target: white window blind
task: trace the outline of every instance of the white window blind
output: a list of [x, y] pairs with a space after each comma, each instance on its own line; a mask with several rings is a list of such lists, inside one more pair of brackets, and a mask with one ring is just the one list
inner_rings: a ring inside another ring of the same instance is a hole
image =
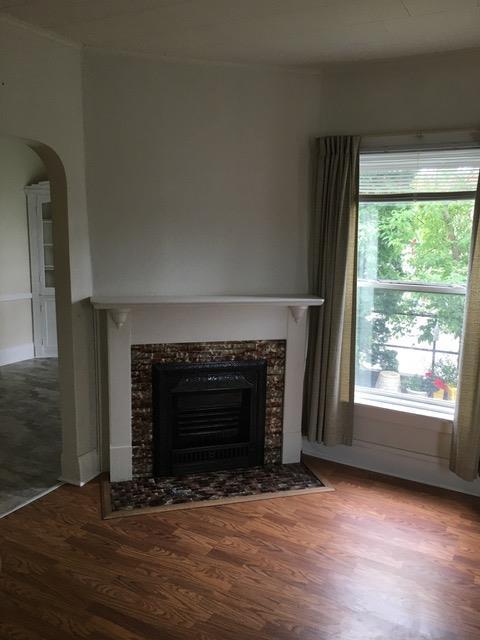
[[480, 148], [471, 149], [406, 152], [370, 153], [360, 155], [360, 195], [366, 195], [432, 193], [474, 192], [477, 188], [480, 165]]

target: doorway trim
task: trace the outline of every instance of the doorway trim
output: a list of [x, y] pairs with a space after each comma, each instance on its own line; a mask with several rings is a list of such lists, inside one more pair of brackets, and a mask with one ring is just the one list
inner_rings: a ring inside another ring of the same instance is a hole
[[[84, 352], [91, 350], [91, 361], [94, 362], [93, 349], [93, 321], [92, 312], [88, 299], [73, 302], [71, 282], [68, 189], [65, 167], [59, 155], [48, 145], [37, 140], [26, 138], [0, 130], [0, 136], [9, 139], [14, 139], [23, 143], [37, 154], [44, 163], [50, 184], [53, 215], [53, 231], [54, 259], [56, 266], [56, 314], [59, 372], [60, 407], [62, 430], [61, 481], [80, 486], [100, 474], [98, 451], [96, 447], [87, 447], [81, 445], [85, 440], [83, 431], [94, 425], [98, 434], [98, 425], [95, 419], [95, 409], [94, 368], [89, 366], [90, 353]], [[90, 423], [90, 413], [94, 416]]]

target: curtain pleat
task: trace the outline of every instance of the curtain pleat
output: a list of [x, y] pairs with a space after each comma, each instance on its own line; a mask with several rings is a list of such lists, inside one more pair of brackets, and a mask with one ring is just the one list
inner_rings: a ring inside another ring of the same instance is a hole
[[480, 443], [480, 183], [478, 184], [473, 223], [469, 275], [465, 307], [465, 314], [460, 358], [459, 377], [450, 462], [450, 469], [465, 480], [473, 480], [479, 475]]
[[310, 309], [309, 338], [305, 384], [303, 429], [309, 440], [321, 442], [327, 445], [352, 444], [353, 425], [355, 350], [356, 282], [356, 269], [358, 206], [359, 150], [360, 138], [347, 136], [321, 138], [317, 140], [314, 200], [310, 229], [309, 271], [311, 292], [325, 299], [323, 306]]

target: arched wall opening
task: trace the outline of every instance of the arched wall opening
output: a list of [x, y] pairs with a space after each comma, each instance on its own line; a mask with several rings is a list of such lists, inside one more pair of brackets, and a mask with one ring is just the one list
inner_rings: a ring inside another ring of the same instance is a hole
[[83, 55], [81, 47], [0, 17], [0, 97], [1, 109], [0, 136], [21, 139], [40, 156], [46, 164], [51, 182], [57, 222], [55, 258], [59, 267], [58, 341], [60, 352], [62, 414], [64, 433], [62, 464], [64, 480], [76, 484], [83, 484], [99, 474], [93, 314], [90, 302], [93, 288], [85, 168], [85, 126], [82, 78]]
[[28, 146], [39, 155], [46, 167], [50, 182], [54, 237], [54, 259], [56, 267], [56, 307], [61, 419], [62, 425], [62, 480], [72, 481], [77, 472], [77, 441], [75, 407], [74, 362], [70, 269], [68, 222], [67, 180], [63, 164], [56, 152], [48, 146], [36, 141], [25, 141]]
[[[67, 178], [63, 163], [59, 156], [50, 146], [35, 140], [0, 133], [0, 138], [21, 143], [36, 153], [45, 166], [50, 186], [53, 226], [53, 243], [55, 274], [56, 324], [57, 330], [61, 427], [62, 433], [61, 480], [75, 484], [83, 484], [81, 464], [81, 450], [79, 432], [82, 426], [78, 418], [77, 406], [78, 400], [78, 391], [76, 387], [76, 374], [75, 345], [78, 340], [75, 336], [75, 313], [86, 315], [88, 326], [89, 305], [87, 300], [72, 304], [70, 246], [68, 196]], [[87, 379], [92, 377], [92, 370], [83, 373]], [[89, 345], [93, 353], [93, 344]], [[90, 478], [96, 473], [89, 473]]]

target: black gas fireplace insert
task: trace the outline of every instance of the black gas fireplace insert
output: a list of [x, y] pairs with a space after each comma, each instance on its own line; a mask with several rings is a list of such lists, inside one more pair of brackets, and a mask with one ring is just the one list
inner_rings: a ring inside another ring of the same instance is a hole
[[154, 476], [179, 475], [195, 472], [264, 465], [265, 406], [266, 392], [266, 362], [262, 360], [246, 361], [211, 362], [196, 364], [154, 364], [152, 373], [153, 395], [153, 436]]

